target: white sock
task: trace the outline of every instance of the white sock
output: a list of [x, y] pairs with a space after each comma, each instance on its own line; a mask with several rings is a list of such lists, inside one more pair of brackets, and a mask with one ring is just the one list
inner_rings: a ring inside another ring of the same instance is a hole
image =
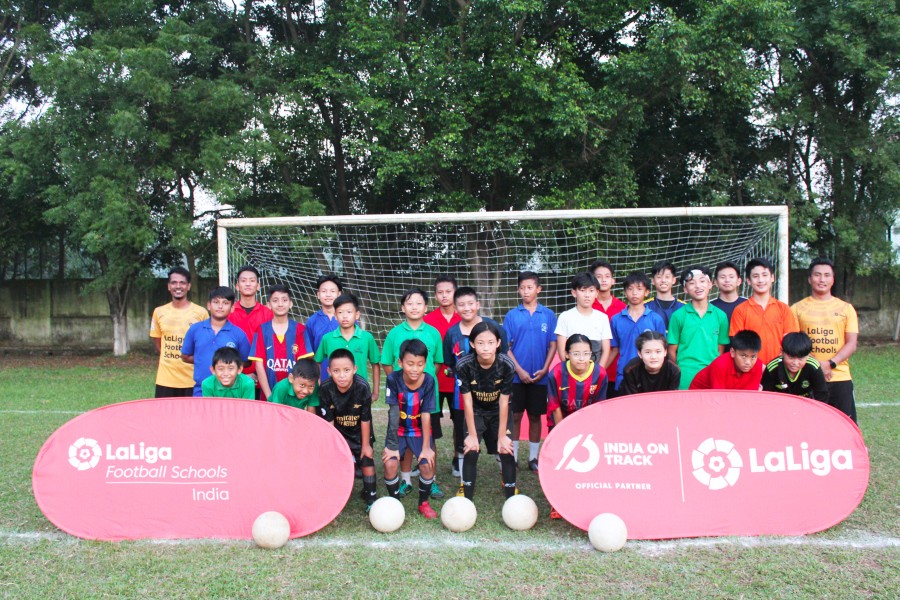
[[401, 472], [401, 477], [403, 481], [409, 485], [411, 485], [411, 472]]
[[538, 457], [540, 442], [529, 442], [529, 461], [537, 459]]
[[514, 441], [513, 440], [514, 458], [517, 462], [518, 457], [519, 441], [518, 440]]
[[464, 457], [462, 456], [458, 456], [457, 458], [458, 470], [460, 474], [460, 482], [462, 482], [462, 478], [463, 464]]

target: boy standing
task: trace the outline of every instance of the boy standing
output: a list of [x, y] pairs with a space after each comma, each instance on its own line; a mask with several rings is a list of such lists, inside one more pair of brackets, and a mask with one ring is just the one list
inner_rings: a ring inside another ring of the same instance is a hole
[[290, 290], [282, 284], [269, 287], [268, 294], [269, 305], [273, 315], [272, 320], [262, 323], [257, 329], [254, 335], [250, 359], [253, 363], [264, 401], [269, 398], [275, 385], [289, 376], [296, 360], [312, 356], [310, 345], [303, 326], [288, 317], [292, 303]]
[[372, 403], [377, 400], [380, 388], [380, 352], [373, 336], [368, 332], [361, 329], [357, 324], [360, 316], [358, 299], [353, 294], [342, 294], [333, 300], [333, 306], [338, 324], [338, 328], [324, 335], [315, 353], [315, 361], [322, 363], [335, 349], [342, 348], [350, 350], [353, 355], [357, 367], [364, 366], [369, 363], [371, 371]]
[[608, 316], [594, 309], [593, 304], [597, 297], [599, 284], [591, 273], [580, 273], [572, 279], [572, 295], [576, 301], [576, 306], [559, 315], [556, 328], [554, 332], [557, 337], [557, 351], [561, 361], [565, 361], [565, 343], [572, 334], [579, 333], [586, 335], [592, 342], [592, 360], [605, 368], [608, 364], [610, 359], [610, 341], [612, 337]]
[[[612, 266], [609, 262], [598, 260], [591, 264], [589, 270], [598, 282], [598, 298], [594, 301], [593, 308], [605, 314], [611, 323], [613, 316], [626, 309], [626, 303], [614, 296], [612, 292], [616, 282]], [[618, 369], [618, 358], [611, 350], [607, 372], [615, 376]], [[616, 396], [616, 390], [610, 385], [607, 394], [607, 398], [612, 398]]]
[[185, 335], [181, 351], [181, 357], [184, 362], [193, 365], [193, 377], [194, 381], [193, 396], [197, 397], [201, 396], [201, 383], [208, 375], [214, 352], [221, 347], [231, 347], [237, 349], [243, 362], [246, 363], [250, 351], [248, 338], [241, 329], [229, 322], [228, 317], [232, 310], [234, 299], [234, 291], [227, 287], [217, 287], [210, 291], [207, 307], [210, 315], [209, 319], [196, 323], [190, 327]]
[[373, 455], [374, 432], [372, 427], [371, 408], [371, 400], [372, 394], [366, 379], [357, 374], [353, 353], [346, 349], [336, 349], [329, 358], [328, 377], [321, 385], [319, 391], [320, 413], [327, 421], [332, 422], [347, 442], [355, 461], [361, 468], [363, 479], [362, 497], [365, 502], [367, 512], [376, 499], [375, 466]]
[[765, 368], [762, 378], [762, 390], [780, 392], [813, 399], [828, 403], [829, 397], [827, 384], [821, 367], [818, 361], [810, 355], [812, 350], [812, 341], [804, 332], [788, 333], [782, 341], [782, 355], [772, 360]]
[[419, 494], [418, 511], [427, 519], [437, 518], [437, 513], [429, 504], [434, 472], [434, 451], [431, 446], [431, 415], [436, 403], [437, 392], [434, 377], [424, 372], [428, 349], [421, 340], [411, 339], [400, 344], [400, 369], [388, 375], [386, 385], [386, 403], [389, 408], [387, 431], [383, 456], [385, 486], [391, 496], [400, 499], [400, 477], [398, 472], [400, 460], [407, 450], [419, 458]]
[[[610, 325], [612, 333], [611, 348], [611, 356], [617, 365], [617, 370], [614, 374], [615, 381], [614, 386], [616, 392], [621, 392], [625, 366], [638, 355], [638, 349], [636, 343], [638, 336], [647, 331], [655, 331], [665, 335], [666, 327], [662, 317], [658, 314], [648, 309], [644, 303], [649, 292], [650, 282], [645, 273], [638, 270], [629, 274], [624, 281], [625, 296], [628, 302], [627, 308], [614, 315], [611, 319]], [[606, 397], [610, 397], [609, 391]]]
[[728, 328], [728, 319], [724, 312], [708, 303], [708, 295], [712, 285], [709, 270], [702, 266], [692, 266], [685, 270], [681, 279], [691, 303], [672, 314], [668, 329], [668, 353], [671, 360], [675, 361], [681, 371], [680, 389], [688, 389], [695, 375], [722, 354], [725, 345], [729, 343]]
[[208, 312], [200, 306], [191, 302], [187, 297], [191, 287], [189, 271], [181, 266], [169, 270], [167, 287], [172, 301], [154, 309], [151, 319], [150, 337], [159, 356], [159, 360], [156, 381], [155, 397], [188, 397], [193, 395], [194, 384], [191, 367], [181, 359], [181, 349], [185, 335], [190, 326], [209, 318]]
[[[316, 284], [316, 296], [320, 304], [320, 309], [308, 318], [305, 325], [308, 332], [312, 350], [316, 351], [325, 334], [340, 327], [335, 316], [334, 301], [343, 291], [342, 283], [338, 276], [330, 274], [319, 277]], [[327, 360], [323, 367], [323, 375], [327, 368]]]
[[718, 357], [708, 366], [697, 373], [690, 385], [689, 389], [724, 389], [760, 391], [763, 365], [758, 359], [761, 343], [760, 336], [752, 330], [740, 330], [731, 339], [732, 347], [730, 351]]
[[[260, 274], [257, 269], [249, 265], [245, 265], [238, 270], [235, 287], [238, 293], [238, 301], [232, 308], [232, 313], [228, 316], [229, 321], [243, 331], [252, 347], [254, 336], [259, 327], [264, 323], [272, 319], [273, 314], [270, 308], [257, 301], [256, 297], [260, 289]], [[255, 366], [251, 364], [244, 369], [244, 374], [252, 378], [259, 389], [259, 382]]]
[[202, 397], [238, 398], [256, 400], [256, 384], [251, 378], [241, 372], [243, 365], [240, 354], [236, 349], [225, 346], [216, 350], [212, 357], [211, 375], [203, 380], [201, 384]]
[[736, 307], [732, 315], [730, 326], [730, 332], [733, 336], [737, 331], [749, 329], [755, 331], [760, 337], [763, 344], [758, 357], [764, 365], [780, 354], [782, 337], [787, 333], [800, 331], [797, 320], [788, 305], [771, 296], [771, 288], [775, 281], [774, 270], [770, 262], [762, 258], [755, 258], [748, 262], [745, 271], [752, 288], [751, 298]]
[[718, 308], [724, 312], [730, 321], [735, 308], [747, 300], [745, 297], [740, 296], [739, 292], [742, 280], [738, 266], [734, 263], [729, 261], [724, 261], [717, 264], [715, 270], [715, 283], [718, 290], [718, 297], [710, 302], [714, 306]]
[[301, 358], [295, 362], [288, 378], [277, 383], [272, 390], [269, 401], [276, 404], [282, 404], [292, 406], [315, 414], [320, 404], [318, 397], [318, 384], [320, 369], [318, 364], [310, 358]]
[[514, 460], [518, 458], [519, 432], [522, 418], [527, 409], [529, 428], [529, 469], [535, 473], [538, 469], [538, 458], [541, 430], [541, 418], [547, 411], [548, 393], [546, 376], [556, 351], [556, 340], [554, 332], [556, 327], [556, 316], [552, 311], [538, 302], [537, 298], [542, 289], [537, 273], [526, 271], [518, 275], [518, 293], [523, 303], [506, 314], [503, 326], [509, 337], [509, 356], [515, 367], [512, 389]]
[[652, 279], [657, 295], [646, 303], [650, 309], [659, 314], [668, 328], [671, 316], [686, 304], [674, 298], [673, 289], [677, 282], [675, 265], [668, 261], [662, 261], [652, 266]]

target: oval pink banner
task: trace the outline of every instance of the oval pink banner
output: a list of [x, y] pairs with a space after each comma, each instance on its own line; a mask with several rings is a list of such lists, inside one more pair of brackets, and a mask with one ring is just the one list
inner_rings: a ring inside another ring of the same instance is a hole
[[573, 525], [586, 530], [594, 516], [609, 511], [625, 520], [630, 540], [735, 535], [798, 535], [824, 530], [847, 518], [860, 503], [868, 485], [869, 459], [859, 428], [841, 412], [821, 402], [778, 393], [715, 390], [652, 393], [618, 398], [592, 405], [563, 420], [549, 434], [540, 452], [540, 483], [549, 502]]
[[39, 507], [54, 525], [75, 536], [97, 540], [203, 538], [250, 538], [253, 521], [261, 513], [274, 510], [284, 514], [291, 524], [291, 538], [307, 535], [327, 525], [341, 512], [350, 495], [354, 481], [352, 456], [346, 442], [330, 423], [311, 413], [288, 406], [255, 401], [215, 398], [139, 400], [102, 407], [74, 418], [51, 435], [38, 453], [33, 472], [33, 490]]

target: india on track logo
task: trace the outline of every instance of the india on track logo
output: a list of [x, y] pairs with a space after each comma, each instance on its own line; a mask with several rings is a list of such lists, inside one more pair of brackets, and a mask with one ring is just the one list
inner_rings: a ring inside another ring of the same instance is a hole
[[99, 462], [102, 452], [97, 440], [81, 437], [69, 447], [69, 463], [74, 467], [80, 471], [86, 470], [95, 467]]
[[[599, 464], [601, 456], [600, 450], [597, 444], [592, 439], [592, 434], [588, 434], [582, 442], [583, 434], [579, 434], [569, 440], [565, 445], [563, 451], [563, 456], [555, 468], [555, 470], [561, 470], [565, 464], [565, 470], [571, 470], [581, 473], [586, 473], [591, 471]], [[579, 446], [579, 441], [581, 446], [588, 454], [587, 460], [582, 461], [572, 455]]]
[[739, 476], [743, 463], [741, 458], [731, 442], [707, 437], [692, 453], [692, 462], [693, 474], [696, 479], [711, 490], [720, 490], [735, 484]]

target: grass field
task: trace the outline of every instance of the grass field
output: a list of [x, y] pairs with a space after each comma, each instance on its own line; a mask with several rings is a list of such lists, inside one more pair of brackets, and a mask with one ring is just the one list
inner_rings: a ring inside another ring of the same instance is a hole
[[[872, 478], [863, 503], [844, 523], [819, 534], [797, 538], [713, 538], [656, 542], [630, 542], [623, 551], [608, 555], [592, 550], [583, 532], [563, 522], [546, 520], [548, 508], [535, 475], [520, 469], [520, 489], [537, 500], [543, 517], [532, 531], [519, 533], [508, 530], [500, 519], [501, 494], [488, 471], [478, 492], [479, 521], [472, 531], [455, 535], [415, 514], [414, 494], [406, 498], [407, 523], [398, 533], [385, 536], [370, 530], [360, 501], [354, 497], [337, 520], [317, 534], [292, 542], [278, 551], [264, 551], [247, 542], [191, 541], [110, 543], [83, 541], [60, 532], [42, 516], [31, 493], [31, 468], [41, 444], [56, 428], [79, 413], [100, 405], [151, 396], [155, 363], [148, 357], [112, 358], [4, 357], [0, 377], [0, 598], [91, 598], [114, 597], [168, 598], [325, 597], [463, 597], [476, 595], [509, 597], [836, 598], [900, 598], [900, 524], [898, 520], [900, 465], [900, 346], [862, 347], [853, 362], [861, 427], [870, 452]], [[439, 477], [451, 497], [448, 444], [440, 452]], [[376, 431], [382, 432], [386, 412], [376, 412]]]

